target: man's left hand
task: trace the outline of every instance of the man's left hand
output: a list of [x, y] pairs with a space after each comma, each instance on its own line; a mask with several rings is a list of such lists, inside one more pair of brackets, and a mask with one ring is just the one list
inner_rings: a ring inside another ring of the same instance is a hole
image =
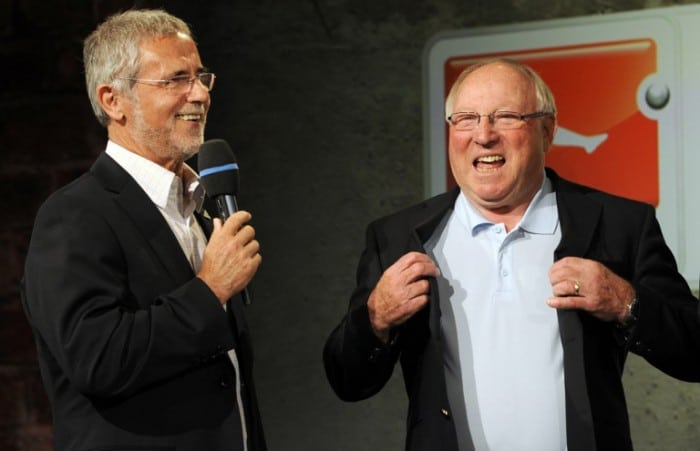
[[579, 309], [587, 311], [595, 317], [604, 321], [611, 321], [616, 320], [624, 324], [630, 313], [630, 306], [635, 296], [635, 291], [631, 284], [614, 273], [602, 264], [596, 261], [575, 257], [566, 257], [554, 263], [548, 273], [554, 296], [546, 300], [549, 306], [559, 309]]

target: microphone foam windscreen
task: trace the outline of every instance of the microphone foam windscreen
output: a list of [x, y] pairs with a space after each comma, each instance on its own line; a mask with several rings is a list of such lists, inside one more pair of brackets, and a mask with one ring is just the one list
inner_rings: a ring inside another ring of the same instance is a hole
[[207, 196], [212, 197], [220, 195], [237, 195], [239, 190], [239, 183], [238, 166], [234, 154], [227, 142], [221, 139], [213, 139], [204, 142], [200, 147], [197, 159], [200, 179], [205, 189]]

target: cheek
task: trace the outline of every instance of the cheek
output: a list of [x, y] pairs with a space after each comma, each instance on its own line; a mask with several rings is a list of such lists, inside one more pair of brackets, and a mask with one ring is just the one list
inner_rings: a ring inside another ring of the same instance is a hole
[[462, 187], [464, 189], [468, 185], [467, 180], [470, 178], [472, 162], [467, 156], [467, 152], [464, 146], [458, 146], [451, 145], [448, 154], [448, 164], [453, 177], [458, 186]]
[[470, 141], [465, 134], [450, 133], [448, 139], [448, 147], [450, 155], [458, 156], [462, 156], [466, 153], [469, 146]]
[[153, 120], [163, 123], [167, 123], [173, 120], [180, 107], [180, 102], [172, 96], [160, 95], [162, 96], [153, 96], [148, 104], [148, 110]]
[[456, 168], [464, 168], [472, 165], [473, 154], [470, 150], [472, 140], [463, 134], [461, 135], [450, 136], [449, 140], [448, 155], [452, 166]]
[[544, 165], [545, 153], [539, 143], [535, 143], [535, 145], [519, 153], [519, 162], [520, 172], [529, 174], [532, 173], [538, 173]]
[[472, 141], [463, 134], [462, 135], [451, 133], [449, 137], [448, 148], [448, 153], [449, 163], [454, 172], [462, 172], [472, 163], [469, 157], [469, 143]]

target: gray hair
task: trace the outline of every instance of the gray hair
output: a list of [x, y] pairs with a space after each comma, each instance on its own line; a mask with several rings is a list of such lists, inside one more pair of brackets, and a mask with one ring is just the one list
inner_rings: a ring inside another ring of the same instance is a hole
[[504, 64], [515, 69], [531, 80], [535, 88], [538, 111], [545, 111], [556, 115], [556, 106], [553, 94], [550, 89], [538, 73], [528, 66], [516, 60], [505, 58], [492, 58], [478, 61], [464, 69], [453, 84], [445, 101], [445, 109], [446, 117], [448, 117], [455, 111], [452, 111], [456, 95], [462, 83], [466, 77], [478, 69], [485, 66], [496, 63]]
[[85, 39], [83, 49], [83, 58], [88, 95], [94, 112], [101, 125], [106, 126], [110, 119], [100, 106], [97, 97], [97, 87], [101, 84], [110, 84], [123, 91], [129, 91], [134, 83], [119, 78], [131, 78], [136, 77], [140, 68], [140, 45], [145, 41], [180, 34], [192, 37], [191, 29], [184, 21], [162, 10], [131, 10], [111, 16], [101, 24]]

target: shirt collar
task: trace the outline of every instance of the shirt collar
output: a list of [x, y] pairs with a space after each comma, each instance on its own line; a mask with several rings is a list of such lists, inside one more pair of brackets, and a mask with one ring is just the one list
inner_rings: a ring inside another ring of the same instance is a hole
[[538, 234], [551, 234], [555, 233], [558, 223], [558, 213], [556, 199], [556, 194], [553, 189], [550, 179], [544, 175], [543, 184], [534, 197], [519, 224], [518, 227], [529, 233]]
[[204, 190], [195, 171], [185, 163], [183, 163], [182, 179], [176, 174], [149, 160], [109, 140], [105, 152], [112, 158], [128, 173], [133, 177], [136, 182], [146, 193], [155, 205], [162, 209], [166, 208], [171, 193], [183, 193], [182, 198], [184, 202], [182, 212], [183, 216], [189, 216], [194, 211], [201, 211], [204, 198]]
[[190, 215], [194, 211], [201, 212], [205, 196], [205, 191], [198, 175], [190, 166], [183, 162], [183, 177], [184, 181], [185, 197], [188, 201], [189, 207], [191, 208]]
[[[553, 189], [552, 184], [548, 177], [543, 174], [543, 181], [541, 186], [533, 198], [521, 220], [514, 230], [521, 229], [527, 232], [535, 234], [554, 234], [558, 223], [558, 213], [556, 203], [556, 194]], [[458, 218], [473, 235], [494, 224], [482, 215], [477, 208], [472, 205], [461, 192], [455, 203], [455, 213]]]

